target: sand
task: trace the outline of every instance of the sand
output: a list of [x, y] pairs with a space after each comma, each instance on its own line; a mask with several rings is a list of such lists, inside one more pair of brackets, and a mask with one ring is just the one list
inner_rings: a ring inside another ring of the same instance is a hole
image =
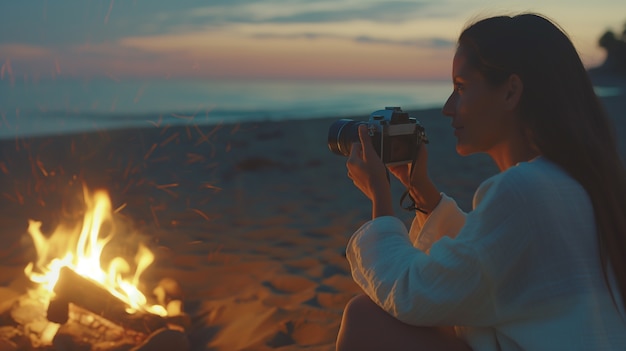
[[[370, 203], [352, 184], [346, 175], [345, 158], [331, 153], [326, 145], [328, 128], [337, 118], [219, 125], [156, 126], [147, 122], [145, 128], [5, 140], [1, 143], [2, 156], [0, 160], [2, 236], [0, 282], [2, 286], [18, 289], [24, 266], [34, 258], [33, 244], [26, 232], [28, 218], [41, 220], [48, 232], [64, 219], [74, 218], [79, 210], [69, 199], [80, 197], [81, 184], [108, 190], [113, 204], [127, 225], [140, 233], [136, 237], [155, 253], [156, 261], [144, 275], [142, 280], [147, 292], [164, 276], [178, 281], [184, 291], [185, 312], [193, 318], [189, 336], [193, 350], [333, 350], [343, 307], [360, 290], [351, 279], [344, 252], [349, 235], [370, 218]], [[431, 142], [428, 146], [430, 174], [441, 190], [456, 198], [462, 208], [470, 211], [472, 194], [480, 182], [498, 171], [485, 155], [461, 157], [456, 154], [450, 120], [442, 116], [439, 110], [410, 111], [425, 127]], [[626, 97], [622, 95], [604, 99], [621, 137], [626, 136]], [[396, 206], [396, 212], [408, 225], [412, 215]], [[404, 189], [395, 180], [392, 186], [396, 201]], [[626, 143], [621, 139], [621, 152], [626, 156]], [[368, 116], [356, 116], [364, 121]]]

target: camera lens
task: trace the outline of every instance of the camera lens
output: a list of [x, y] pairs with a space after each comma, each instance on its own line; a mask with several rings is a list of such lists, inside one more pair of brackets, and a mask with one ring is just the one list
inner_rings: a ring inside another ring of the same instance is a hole
[[361, 141], [359, 140], [358, 129], [359, 125], [363, 124], [367, 125], [367, 122], [356, 121], [349, 119], [340, 119], [332, 124], [329, 129], [328, 138], [328, 146], [331, 151], [336, 154], [345, 156], [349, 156], [351, 149], [352, 143]]

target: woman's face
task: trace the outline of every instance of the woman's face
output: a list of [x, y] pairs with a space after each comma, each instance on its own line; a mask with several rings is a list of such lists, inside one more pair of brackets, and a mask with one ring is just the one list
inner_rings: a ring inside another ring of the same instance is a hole
[[491, 154], [496, 153], [505, 146], [513, 127], [505, 101], [507, 92], [504, 84], [500, 87], [492, 87], [479, 72], [469, 65], [461, 47], [454, 56], [452, 77], [453, 75], [454, 90], [444, 105], [443, 114], [452, 118], [451, 124], [454, 129], [454, 133], [457, 139], [456, 149], [461, 156], [479, 152], [485, 152]]

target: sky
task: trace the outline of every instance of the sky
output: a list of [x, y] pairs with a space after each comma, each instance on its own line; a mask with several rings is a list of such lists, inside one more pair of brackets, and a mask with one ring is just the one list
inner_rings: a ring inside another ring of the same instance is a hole
[[586, 66], [592, 67], [602, 63], [605, 53], [597, 44], [600, 36], [608, 30], [621, 33], [626, 22], [626, 2], [622, 0], [534, 0], [516, 1], [456, 0], [390, 1], [376, 0], [3, 0], [0, 5], [0, 80], [25, 81], [64, 77], [84, 78], [105, 77], [114, 80], [133, 78], [204, 78], [245, 79], [266, 78], [301, 79], [449, 79], [456, 37], [467, 23], [475, 19], [492, 15], [513, 14], [526, 11], [539, 12], [553, 19], [569, 34]]

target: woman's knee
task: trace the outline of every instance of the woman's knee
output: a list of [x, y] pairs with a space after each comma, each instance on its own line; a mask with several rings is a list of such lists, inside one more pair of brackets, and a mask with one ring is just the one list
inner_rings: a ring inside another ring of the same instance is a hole
[[471, 351], [465, 343], [448, 333], [444, 332], [444, 328], [420, 327], [408, 325], [395, 318], [381, 308], [366, 295], [357, 295], [346, 304], [336, 344], [336, 351], [357, 350], [408, 350], [458, 350]]
[[343, 316], [343, 320], [347, 322], [362, 323], [385, 312], [377, 305], [367, 296], [362, 294], [359, 294], [351, 299], [344, 308]]
[[375, 344], [381, 341], [381, 334], [385, 334], [388, 329], [403, 323], [395, 319], [376, 304], [366, 295], [357, 295], [346, 304], [343, 315], [337, 340], [337, 350], [363, 350], [376, 349]]
[[374, 304], [366, 295], [357, 295], [350, 300], [346, 305], [344, 309], [339, 332], [337, 339], [336, 346], [336, 351], [352, 350], [356, 350], [356, 348], [363, 340], [365, 325], [372, 317], [372, 316], [367, 315], [371, 313], [372, 307], [370, 304]]

